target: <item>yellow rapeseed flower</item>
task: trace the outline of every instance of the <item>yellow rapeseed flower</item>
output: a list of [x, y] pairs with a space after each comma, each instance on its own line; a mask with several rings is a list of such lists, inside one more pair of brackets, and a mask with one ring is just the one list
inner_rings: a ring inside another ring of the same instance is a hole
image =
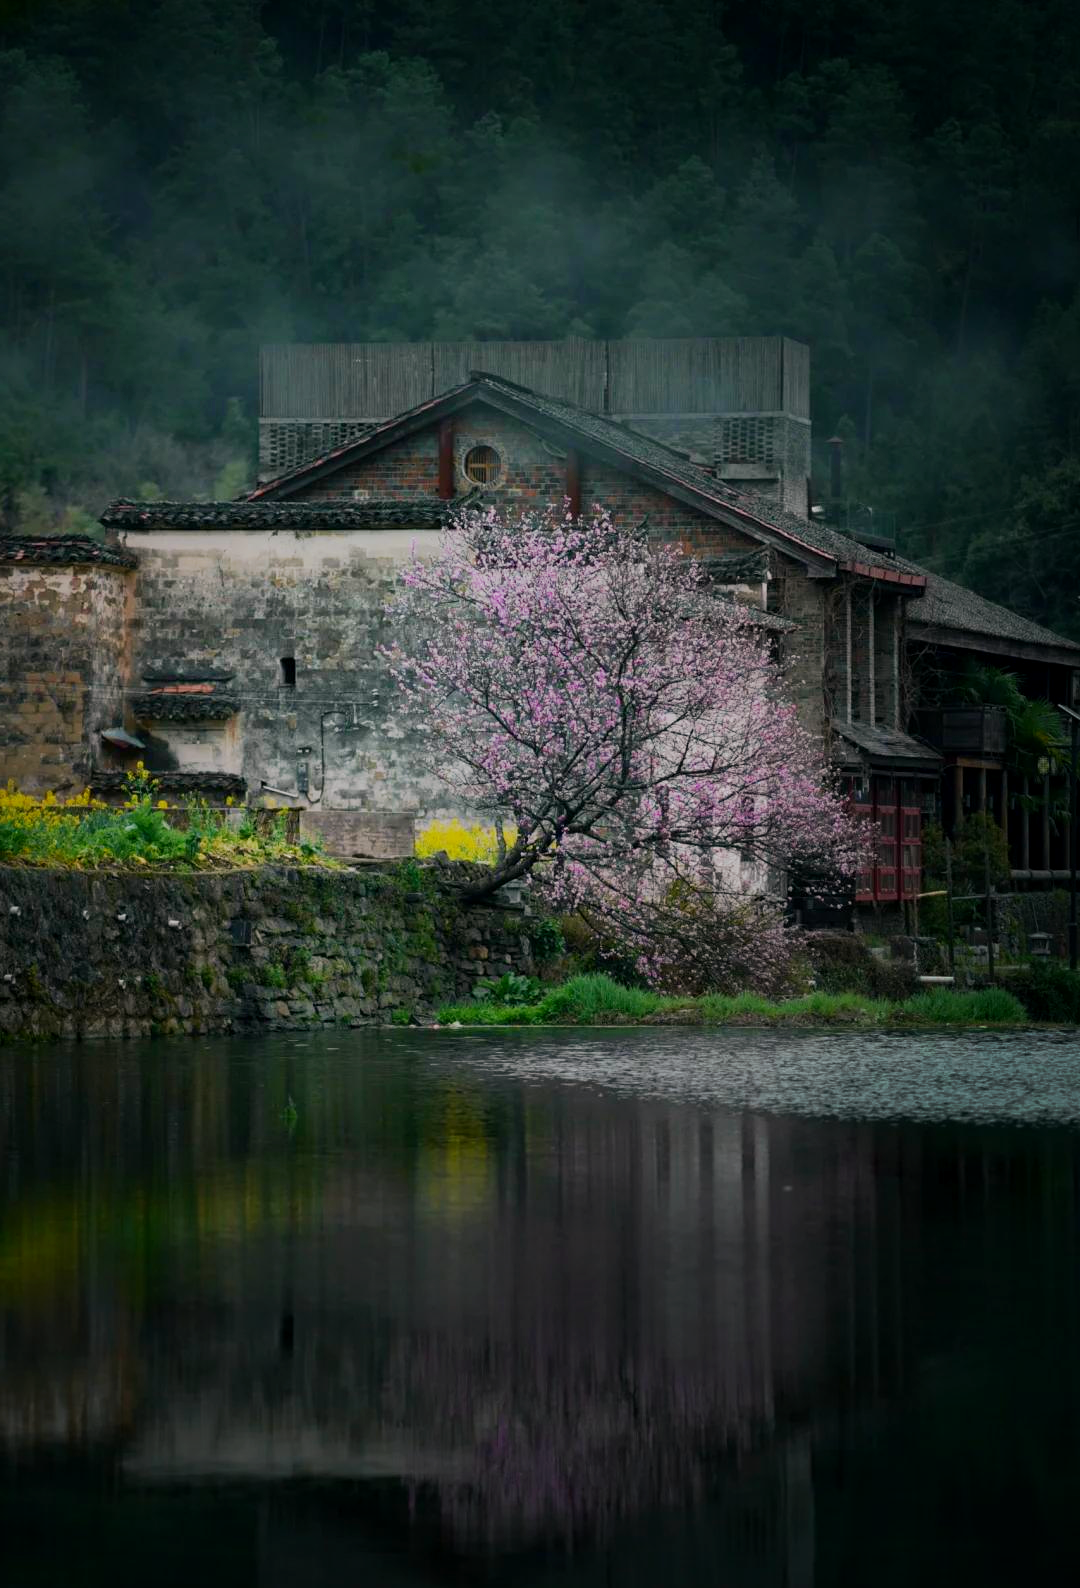
[[[444, 851], [451, 860], [464, 860], [493, 865], [498, 857], [498, 840], [494, 826], [489, 827], [479, 824], [467, 825], [456, 819], [448, 820], [432, 820], [416, 837], [415, 854], [422, 858]], [[518, 831], [512, 824], [503, 828], [507, 846], [513, 845]]]

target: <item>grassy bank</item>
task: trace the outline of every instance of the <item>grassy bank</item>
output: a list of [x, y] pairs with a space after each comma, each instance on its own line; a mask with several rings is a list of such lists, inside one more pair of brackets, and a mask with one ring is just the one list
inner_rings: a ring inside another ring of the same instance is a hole
[[588, 1025], [633, 1025], [853, 1026], [869, 1028], [930, 1026], [1013, 1025], [1026, 1023], [1029, 1018], [1022, 1004], [1010, 993], [997, 987], [968, 993], [939, 987], [897, 1003], [853, 993], [816, 993], [774, 1002], [749, 992], [733, 996], [668, 997], [640, 989], [626, 988], [602, 974], [580, 975], [546, 993], [534, 1003], [510, 1005], [488, 1002], [449, 1005], [438, 1010], [439, 1023], [477, 1026]]

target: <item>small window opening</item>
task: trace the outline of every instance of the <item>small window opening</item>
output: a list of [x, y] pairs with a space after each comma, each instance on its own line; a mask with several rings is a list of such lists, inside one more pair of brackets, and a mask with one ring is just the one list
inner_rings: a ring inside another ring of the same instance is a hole
[[464, 471], [469, 480], [477, 484], [488, 484], [497, 478], [500, 468], [500, 457], [495, 449], [485, 444], [472, 448], [466, 455], [464, 461]]
[[280, 659], [280, 684], [286, 688], [296, 688], [296, 662], [294, 657], [288, 656]]

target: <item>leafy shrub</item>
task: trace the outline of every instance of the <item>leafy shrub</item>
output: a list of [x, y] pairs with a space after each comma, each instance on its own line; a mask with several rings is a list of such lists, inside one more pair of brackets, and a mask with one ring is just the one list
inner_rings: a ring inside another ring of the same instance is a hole
[[530, 931], [530, 944], [533, 956], [537, 964], [546, 964], [563, 956], [567, 950], [564, 934], [558, 921], [550, 917], [542, 917], [534, 922]]
[[189, 802], [181, 814], [182, 826], [173, 825], [179, 815], [162, 800], [156, 800], [157, 783], [139, 762], [127, 780], [127, 799], [120, 809], [90, 799], [89, 791], [63, 802], [50, 792], [39, 799], [19, 792], [12, 782], [0, 791], [0, 863], [84, 869], [106, 866], [135, 869], [146, 865], [181, 870], [245, 867], [277, 862], [299, 865], [314, 863], [331, 864], [312, 843], [292, 844], [286, 836], [287, 812], [269, 831], [231, 827], [223, 813], [209, 809], [204, 802]]
[[644, 978], [637, 967], [638, 954], [633, 945], [620, 945], [612, 938], [601, 935], [578, 914], [562, 916], [559, 925], [568, 961], [567, 969], [582, 974], [601, 973], [625, 986], [644, 986]]
[[866, 994], [872, 998], [901, 1001], [914, 994], [918, 987], [916, 967], [912, 961], [892, 958], [882, 959], [873, 954], [865, 938], [853, 933], [821, 931], [805, 934], [803, 950], [811, 966], [818, 991], [837, 993], [849, 992]]
[[818, 931], [804, 934], [803, 949], [812, 969], [818, 989], [828, 992], [864, 992], [870, 989], [874, 960], [864, 939], [854, 933], [835, 931]]
[[400, 892], [421, 892], [423, 885], [423, 874], [415, 859], [407, 859], [400, 862], [394, 871], [394, 881]]
[[1021, 1000], [1031, 1019], [1053, 1023], [1080, 1024], [1080, 972], [1074, 972], [1053, 960], [1025, 968], [1009, 976], [1009, 989]]
[[536, 978], [508, 972], [498, 979], [480, 978], [474, 986], [471, 994], [477, 1002], [508, 1006], [522, 1005], [535, 1002], [540, 992], [540, 983]]
[[614, 1015], [626, 1018], [639, 1018], [663, 1008], [669, 1001], [641, 989], [624, 987], [603, 973], [576, 976], [550, 991], [536, 1003], [511, 1005], [482, 1001], [469, 1005], [450, 1005], [439, 1010], [439, 1022], [446, 1024], [456, 1021], [473, 1024], [516, 1025], [551, 1023], [592, 1024]]
[[866, 988], [873, 997], [898, 1002], [909, 998], [917, 993], [919, 987], [917, 970], [912, 960], [896, 959], [882, 960], [870, 955]]

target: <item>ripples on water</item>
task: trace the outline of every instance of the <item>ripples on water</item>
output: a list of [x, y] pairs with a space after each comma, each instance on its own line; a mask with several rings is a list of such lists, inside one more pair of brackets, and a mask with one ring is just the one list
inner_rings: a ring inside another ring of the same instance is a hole
[[844, 1118], [962, 1122], [1080, 1123], [1080, 1039], [1075, 1031], [1032, 1031], [1019, 1034], [990, 1029], [946, 1033], [858, 1032], [795, 1032], [778, 1030], [662, 1031], [641, 1028], [614, 1036], [516, 1031], [455, 1033], [469, 1062], [491, 1072], [528, 1079], [543, 1078], [615, 1089], [632, 1095], [685, 1100], [709, 1107]]
[[505, 1583], [810, 1585], [1054, 1581], [1076, 1577], [1075, 1507], [1080, 1485], [1080, 1295], [1077, 1230], [1080, 1043], [1064, 1033], [931, 1035], [632, 1031], [616, 1033], [400, 1033], [0, 1052], [0, 1558], [5, 1588], [71, 1583], [398, 1584], [480, 1579]]

